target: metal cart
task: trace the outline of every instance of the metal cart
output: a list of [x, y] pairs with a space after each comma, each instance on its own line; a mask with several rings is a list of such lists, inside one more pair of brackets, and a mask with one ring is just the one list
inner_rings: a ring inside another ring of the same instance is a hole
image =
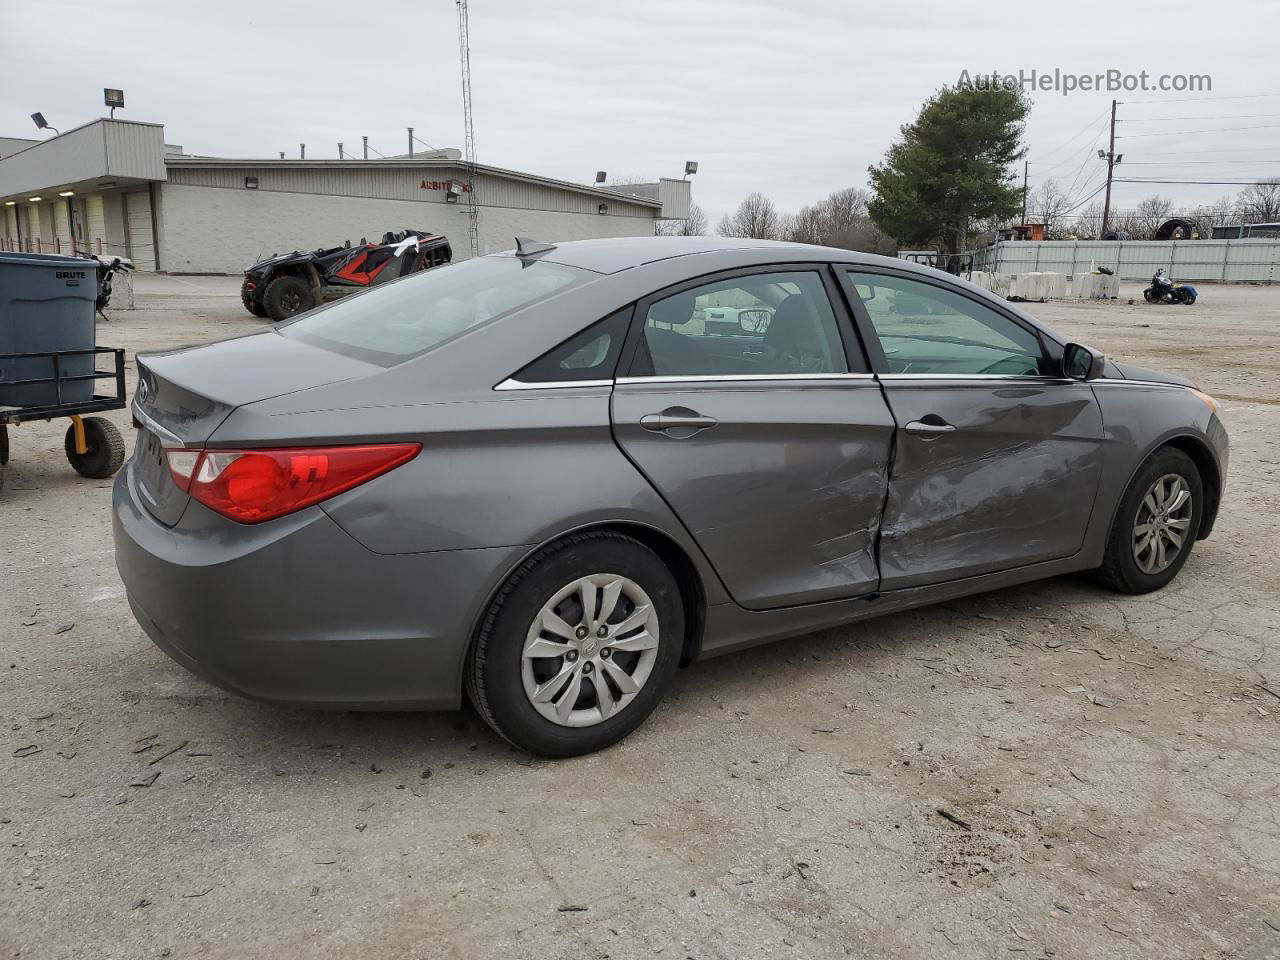
[[[0, 354], [0, 367], [7, 367], [10, 361], [51, 361], [52, 377], [0, 380], [0, 387], [53, 386], [53, 402], [26, 406], [0, 406], [0, 488], [3, 487], [5, 468], [10, 456], [8, 427], [32, 420], [50, 420], [61, 417], [70, 418], [64, 444], [67, 460], [80, 475], [91, 478], [106, 478], [117, 472], [124, 460], [125, 444], [119, 429], [106, 418], [88, 415], [126, 407], [125, 350], [118, 348], [96, 347], [91, 349], [12, 354]], [[63, 401], [64, 385], [85, 382], [112, 381], [113, 391], [100, 394], [93, 388], [90, 399]], [[91, 357], [93, 368], [92, 373], [67, 373], [66, 366], [67, 359]], [[114, 369], [98, 369], [100, 358], [112, 358]]]

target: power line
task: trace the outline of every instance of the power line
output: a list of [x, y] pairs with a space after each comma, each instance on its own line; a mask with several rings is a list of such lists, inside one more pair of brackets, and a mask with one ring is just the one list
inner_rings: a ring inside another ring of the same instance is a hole
[[1201, 97], [1181, 98], [1168, 99], [1164, 98], [1157, 98], [1138, 100], [1122, 101], [1126, 104], [1194, 102], [1220, 100], [1250, 99], [1280, 97], [1280, 93], [1261, 93], [1263, 94], [1217, 96], [1213, 95]]
[[1202, 129], [1198, 130], [1180, 130], [1170, 133], [1143, 133], [1124, 135], [1122, 139], [1130, 139], [1141, 137], [1162, 136], [1160, 137], [1181, 136], [1205, 133], [1217, 133], [1244, 130], [1267, 129], [1280, 128], [1280, 124], [1272, 124], [1270, 125], [1257, 125], [1237, 127]]
[[1230, 119], [1246, 119], [1267, 118], [1280, 116], [1280, 113], [1270, 113], [1266, 114], [1238, 115], [1170, 117], [1128, 118], [1120, 118], [1116, 122], [1142, 122], [1175, 121], [1221, 120]]
[[1046, 152], [1047, 156], [1051, 157], [1072, 144], [1083, 134], [1093, 127], [1097, 122], [1105, 117], [1108, 111], [1105, 108], [1101, 113], [1094, 118], [1083, 128], [1069, 139], [1057, 147], [1053, 148]]
[[1150, 179], [1128, 178], [1116, 178], [1116, 182], [1152, 184], [1176, 184], [1199, 185], [1227, 185], [1250, 186], [1260, 182], [1256, 179], [1240, 180], [1199, 180], [1177, 179]]

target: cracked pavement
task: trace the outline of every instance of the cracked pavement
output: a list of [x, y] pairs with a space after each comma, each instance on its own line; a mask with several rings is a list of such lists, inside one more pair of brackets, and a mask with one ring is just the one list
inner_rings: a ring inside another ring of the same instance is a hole
[[[0, 557], [0, 957], [75, 958], [366, 956], [384, 958], [975, 958], [1280, 958], [1280, 564], [1280, 288], [1204, 286], [1194, 308], [1143, 305], [1138, 284], [1122, 285], [1139, 302], [1027, 304], [1032, 313], [1116, 358], [1184, 374], [1221, 399], [1234, 450], [1219, 524], [1169, 589], [1140, 598], [1107, 593], [1082, 576], [1054, 579], [831, 630], [696, 665], [682, 673], [663, 707], [618, 748], [573, 761], [534, 761], [492, 736], [474, 715], [315, 713], [242, 701], [189, 676], [147, 641], [130, 616], [112, 564], [107, 483], [77, 478], [61, 456], [63, 424], [30, 424], [11, 432], [13, 455], [0, 505], [5, 548]], [[114, 312], [99, 340], [131, 352], [229, 336], [259, 324], [240, 308], [235, 278], [138, 276], [138, 310]]]

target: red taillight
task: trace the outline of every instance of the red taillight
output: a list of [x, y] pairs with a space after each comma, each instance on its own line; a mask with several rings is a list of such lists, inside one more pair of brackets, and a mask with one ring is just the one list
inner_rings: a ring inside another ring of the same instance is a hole
[[314, 504], [359, 485], [412, 459], [422, 448], [419, 443], [243, 450], [197, 450], [177, 449], [165, 451], [174, 483], [206, 506], [240, 523], [256, 523], [273, 519]]

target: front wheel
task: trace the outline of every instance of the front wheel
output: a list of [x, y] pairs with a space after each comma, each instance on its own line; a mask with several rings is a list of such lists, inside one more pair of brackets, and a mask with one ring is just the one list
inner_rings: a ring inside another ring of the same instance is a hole
[[669, 569], [653, 551], [627, 536], [604, 532], [573, 535], [539, 551], [514, 573], [487, 610], [467, 664], [468, 693], [478, 711], [495, 731], [518, 747], [547, 757], [567, 757], [593, 752], [616, 743], [641, 724], [660, 701], [679, 663], [684, 636], [684, 615], [679, 588]]
[[1200, 527], [1204, 501], [1202, 480], [1198, 468], [1188, 455], [1177, 449], [1168, 446], [1153, 454], [1136, 473], [1119, 505], [1108, 540], [1103, 564], [1096, 573], [1103, 584], [1121, 592], [1140, 594], [1160, 589], [1173, 580], [1187, 560]]
[[1157, 296], [1152, 288], [1148, 288], [1143, 291], [1144, 299], [1149, 303], [1153, 303], [1157, 301]]
[[118, 471], [124, 460], [125, 444], [119, 429], [109, 420], [99, 417], [87, 417], [82, 420], [85, 438], [86, 452], [81, 454], [76, 451], [75, 428], [74, 423], [68, 428], [64, 441], [65, 454], [69, 462], [78, 473], [88, 478], [99, 479], [110, 477]]

